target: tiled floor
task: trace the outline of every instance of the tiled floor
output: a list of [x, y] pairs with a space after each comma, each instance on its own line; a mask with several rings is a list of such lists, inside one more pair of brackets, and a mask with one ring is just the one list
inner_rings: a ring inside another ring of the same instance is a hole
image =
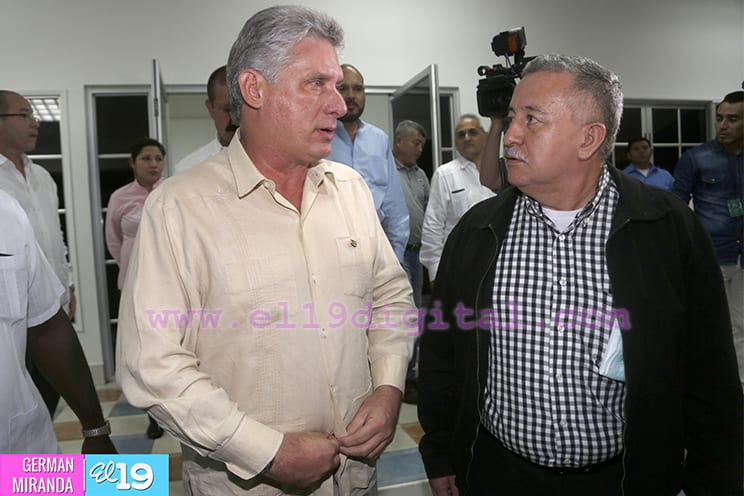
[[[181, 482], [181, 456], [179, 443], [167, 433], [161, 438], [153, 441], [144, 435], [149, 421], [144, 412], [129, 405], [116, 385], [110, 385], [97, 389], [104, 414], [110, 421], [112, 429], [112, 439], [119, 452], [124, 454], [149, 453], [162, 453], [169, 454], [170, 478], [170, 496], [179, 496], [183, 494]], [[378, 485], [381, 496], [431, 496], [417, 446], [421, 433], [415, 406], [403, 404], [400, 414], [395, 438], [378, 461]], [[56, 413], [54, 424], [62, 453], [80, 453], [81, 437], [80, 425], [74, 413], [62, 402]]]

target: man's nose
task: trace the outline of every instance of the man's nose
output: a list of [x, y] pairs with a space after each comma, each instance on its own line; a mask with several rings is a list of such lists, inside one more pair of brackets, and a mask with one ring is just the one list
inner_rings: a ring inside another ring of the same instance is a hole
[[338, 116], [342, 116], [346, 114], [347, 110], [344, 94], [335, 89], [330, 97], [329, 108], [329, 112]]

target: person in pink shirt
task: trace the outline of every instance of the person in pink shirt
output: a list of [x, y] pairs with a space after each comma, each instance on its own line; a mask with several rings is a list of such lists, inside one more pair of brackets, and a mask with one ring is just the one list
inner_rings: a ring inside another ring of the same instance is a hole
[[[165, 163], [165, 150], [163, 145], [156, 140], [149, 138], [143, 138], [134, 143], [131, 149], [130, 163], [134, 174], [134, 181], [114, 191], [109, 199], [107, 211], [105, 235], [108, 248], [119, 268], [117, 285], [120, 290], [124, 283], [130, 256], [139, 225], [145, 200], [149, 193], [163, 181], [162, 174]], [[155, 439], [163, 436], [163, 430], [151, 416], [150, 423], [145, 434], [150, 438]]]
[[108, 248], [119, 268], [117, 287], [122, 289], [131, 251], [139, 224], [145, 200], [149, 193], [162, 182], [162, 174], [165, 163], [165, 150], [163, 145], [156, 140], [149, 138], [144, 138], [137, 141], [131, 148], [130, 164], [134, 173], [134, 180], [113, 192], [108, 202], [105, 235]]

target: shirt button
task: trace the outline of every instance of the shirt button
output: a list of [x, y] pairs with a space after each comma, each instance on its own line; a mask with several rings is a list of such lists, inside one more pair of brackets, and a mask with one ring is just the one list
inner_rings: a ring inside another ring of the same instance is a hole
[[565, 326], [561, 324], [557, 326], [557, 329], [559, 333], [563, 333], [565, 330]]
[[566, 420], [564, 419], [559, 422], [559, 425], [562, 427], [566, 427], [568, 424]]
[[556, 380], [561, 381], [563, 380], [563, 375], [561, 373], [557, 373], [556, 376]]
[[328, 334], [326, 329], [324, 328], [322, 328], [320, 332], [321, 337], [323, 338], [327, 338]]
[[569, 466], [572, 462], [571, 458], [567, 457], [563, 460], [564, 467], [565, 466]]
[[563, 287], [565, 287], [567, 284], [567, 280], [566, 278], [562, 278], [559, 280], [559, 284]]

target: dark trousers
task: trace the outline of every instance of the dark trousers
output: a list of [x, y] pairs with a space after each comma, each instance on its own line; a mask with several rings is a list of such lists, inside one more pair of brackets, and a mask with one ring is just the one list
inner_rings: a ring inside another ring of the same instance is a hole
[[475, 446], [468, 478], [469, 489], [465, 495], [470, 496], [592, 496], [619, 496], [622, 476], [622, 461], [620, 456], [608, 462], [590, 467], [588, 470], [576, 469], [569, 469], [563, 472], [534, 464], [506, 449], [497, 439], [481, 426]]

